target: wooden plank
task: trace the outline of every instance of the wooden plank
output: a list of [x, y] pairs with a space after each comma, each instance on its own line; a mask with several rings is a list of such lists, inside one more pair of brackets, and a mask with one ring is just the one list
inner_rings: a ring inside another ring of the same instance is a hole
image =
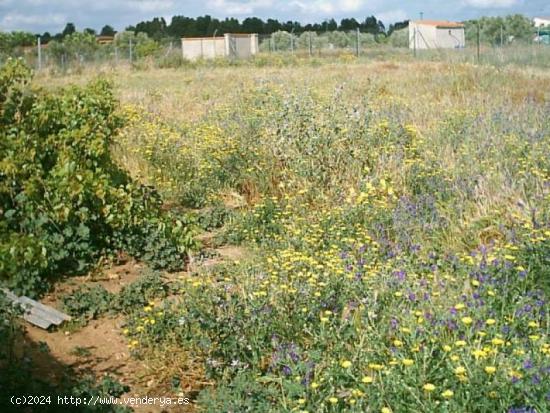
[[48, 329], [52, 324], [56, 325], [60, 325], [63, 321], [67, 321], [71, 320], [71, 317], [53, 308], [31, 299], [25, 296], [19, 297], [7, 289], [2, 289], [8, 299], [14, 303], [22, 306], [25, 312], [22, 317], [27, 321], [35, 325], [44, 329]]
[[71, 317], [49, 306], [47, 306], [41, 303], [31, 299], [25, 296], [19, 297], [19, 301], [23, 303], [27, 303], [32, 306], [50, 314], [55, 317], [65, 321], [70, 321]]
[[23, 319], [24, 319], [32, 324], [42, 328], [44, 329], [48, 329], [51, 325], [51, 323], [50, 322], [30, 313], [27, 313], [23, 315]]
[[29, 306], [27, 308], [26, 306], [26, 311], [32, 315], [36, 316], [50, 322], [51, 324], [60, 325], [64, 320], [61, 318], [55, 316], [45, 311], [44, 312], [41, 308]]

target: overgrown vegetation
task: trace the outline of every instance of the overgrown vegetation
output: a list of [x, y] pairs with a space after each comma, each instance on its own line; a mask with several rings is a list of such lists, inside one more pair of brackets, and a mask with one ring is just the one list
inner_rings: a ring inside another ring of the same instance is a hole
[[[133, 154], [134, 165], [147, 165], [132, 172], [147, 175], [171, 201], [208, 210], [221, 202], [233, 206], [233, 216], [223, 227], [225, 240], [254, 249], [256, 258], [219, 267], [180, 281], [179, 303], [166, 302], [134, 314], [127, 331], [132, 349], [138, 354], [176, 342], [200, 355], [215, 386], [204, 390], [198, 402], [205, 411], [387, 412], [544, 411], [549, 407], [548, 276], [550, 249], [550, 187], [548, 94], [539, 88], [549, 84], [546, 76], [533, 80], [519, 73], [465, 65], [379, 65], [354, 70], [332, 67], [325, 72], [301, 68], [292, 70], [303, 75], [294, 83], [286, 78], [288, 69], [267, 71], [248, 81], [241, 78], [240, 89], [191, 122], [174, 122], [175, 114], [147, 114], [137, 106], [126, 107], [132, 123], [122, 136], [119, 151]], [[376, 73], [366, 80], [363, 73]], [[501, 94], [491, 94], [499, 85]]]
[[168, 291], [168, 287], [157, 272], [143, 273], [138, 280], [125, 287], [117, 294], [110, 293], [105, 288], [100, 285], [92, 287], [81, 287], [74, 291], [61, 297], [63, 304], [64, 310], [76, 320], [81, 326], [91, 320], [106, 314], [115, 314], [120, 313], [127, 314], [131, 314], [135, 311], [140, 309], [152, 301], [165, 298]]
[[11, 60], [0, 69], [0, 194], [0, 276], [6, 285], [26, 294], [35, 295], [45, 290], [53, 277], [87, 271], [100, 257], [124, 250], [134, 256], [143, 258], [155, 267], [173, 269], [183, 268], [188, 250], [194, 245], [189, 222], [185, 216], [179, 218], [162, 211], [160, 198], [155, 190], [135, 183], [111, 159], [110, 146], [123, 123], [108, 84], [104, 81], [96, 81], [84, 88], [71, 87], [52, 94], [30, 88], [31, 71], [18, 61]]
[[[154, 187], [175, 209], [191, 210], [202, 230], [215, 231], [219, 241], [251, 252], [236, 260], [223, 260], [170, 280], [170, 290], [158, 272], [148, 275], [114, 295], [101, 288], [77, 290], [64, 299], [67, 311], [85, 321], [113, 310], [123, 312], [127, 323], [121, 328], [133, 356], [153, 363], [164, 359], [173, 389], [181, 388], [182, 372], [173, 370], [173, 349], [185, 349], [185, 360], [201, 360], [207, 377], [192, 389], [214, 382], [198, 396], [199, 407], [208, 412], [382, 412], [547, 411], [550, 405], [550, 355], [548, 301], [550, 290], [550, 126], [548, 112], [550, 80], [545, 73], [465, 64], [386, 62], [366, 64], [343, 55], [339, 64], [257, 69], [243, 65], [236, 69], [227, 64], [216, 73], [201, 66], [195, 71], [131, 72], [119, 82], [126, 124], [112, 148], [114, 158], [133, 178]], [[167, 221], [165, 232], [178, 225]]]

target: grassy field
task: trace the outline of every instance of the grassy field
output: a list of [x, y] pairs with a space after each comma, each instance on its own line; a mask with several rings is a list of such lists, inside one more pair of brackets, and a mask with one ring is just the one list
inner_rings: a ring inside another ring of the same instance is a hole
[[[105, 70], [103, 76], [111, 78], [126, 124], [112, 144], [114, 159], [136, 180], [158, 189], [166, 209], [192, 217], [203, 245], [194, 252], [188, 270], [170, 279], [170, 292], [151, 295], [152, 303], [132, 305], [132, 299], [117, 298], [126, 317], [121, 331], [135, 360], [172, 373], [196, 392], [195, 408], [210, 412], [542, 412], [550, 410], [550, 350], [548, 300], [550, 289], [550, 73], [537, 66], [499, 68], [471, 63], [356, 59], [350, 55], [292, 66], [279, 65], [150, 70]], [[34, 83], [53, 89], [71, 83], [84, 84], [98, 74], [86, 72], [65, 78], [39, 74]], [[188, 378], [171, 363], [170, 355], [183, 352], [193, 364]]]

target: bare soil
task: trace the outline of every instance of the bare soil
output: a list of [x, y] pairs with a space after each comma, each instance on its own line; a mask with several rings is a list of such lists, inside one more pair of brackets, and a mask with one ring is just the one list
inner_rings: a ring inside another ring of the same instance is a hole
[[[99, 379], [108, 374], [130, 387], [130, 391], [121, 397], [168, 397], [177, 398], [178, 394], [154, 393], [163, 389], [162, 384], [150, 376], [157, 366], [150, 366], [147, 361], [141, 361], [131, 357], [127, 341], [123, 334], [123, 319], [119, 317], [115, 318], [104, 317], [97, 320], [92, 320], [85, 326], [75, 331], [60, 329], [47, 331], [26, 323], [26, 351], [30, 354], [38, 376], [53, 383], [59, 382], [68, 375], [78, 377], [90, 374]], [[126, 285], [130, 284], [139, 278], [143, 265], [132, 260], [120, 265], [114, 266], [92, 276], [72, 277], [56, 284], [54, 290], [40, 301], [61, 310], [60, 297], [84, 285], [101, 285], [110, 292], [117, 293]], [[172, 407], [156, 405], [134, 407], [135, 412], [194, 412], [194, 405]], [[186, 393], [181, 397], [189, 397]]]

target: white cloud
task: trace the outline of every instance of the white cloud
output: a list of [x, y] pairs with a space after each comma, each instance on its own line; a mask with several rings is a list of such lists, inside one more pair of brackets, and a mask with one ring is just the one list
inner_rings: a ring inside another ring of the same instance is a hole
[[382, 21], [385, 23], [392, 23], [407, 20], [408, 16], [406, 12], [404, 10], [400, 9], [395, 9], [397, 10], [391, 10], [380, 12], [374, 13], [377, 18], [377, 19]]
[[305, 23], [318, 22], [332, 17], [338, 21], [343, 18], [352, 17], [361, 20], [368, 16], [373, 15], [385, 22], [398, 21], [417, 15], [419, 11], [424, 10], [434, 17], [455, 20], [473, 18], [485, 14], [524, 13], [528, 15], [544, 15], [550, 13], [549, 0], [419, 0], [415, 1], [393, 0], [94, 0], [88, 1], [74, 0], [0, 0], [0, 30], [23, 30], [56, 32], [62, 30], [66, 22], [74, 22], [78, 28], [91, 27], [99, 30], [105, 24], [113, 25], [118, 30], [141, 21], [163, 16], [168, 20], [174, 15], [183, 15], [192, 17], [209, 14], [217, 18], [257, 16], [261, 18], [276, 18], [282, 21], [293, 20]]
[[468, 6], [479, 8], [507, 8], [512, 7], [519, 4], [521, 2], [518, 0], [463, 0], [463, 3]]
[[266, 9], [273, 6], [273, 0], [250, 0], [246, 1], [230, 0], [212, 0], [207, 2], [207, 8], [220, 15], [251, 15], [261, 9]]
[[303, 14], [322, 15], [349, 13], [357, 12], [367, 5], [365, 0], [315, 0], [311, 1], [307, 0], [294, 0], [289, 3], [287, 8], [292, 10], [293, 9]]
[[52, 24], [59, 25], [64, 24], [67, 20], [67, 15], [57, 13], [37, 14], [24, 14], [15, 12], [13, 13], [9, 13], [3, 16], [0, 20], [0, 29], [5, 30], [18, 30], [22, 27], [27, 27], [31, 26], [38, 27], [46, 27]]
[[126, 0], [125, 3], [130, 7], [135, 7], [139, 11], [145, 13], [159, 13], [169, 11], [175, 7], [175, 2], [171, 0], [140, 0], [136, 1]]

